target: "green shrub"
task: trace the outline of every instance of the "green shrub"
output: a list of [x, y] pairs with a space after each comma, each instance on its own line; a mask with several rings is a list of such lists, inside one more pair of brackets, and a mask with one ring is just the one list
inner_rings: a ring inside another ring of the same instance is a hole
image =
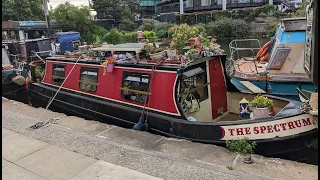
[[202, 35], [203, 37], [206, 36], [206, 29], [205, 24], [196, 24], [198, 25], [194, 26], [197, 30], [199, 35]]
[[306, 10], [307, 6], [311, 3], [309, 2], [303, 1], [305, 2], [302, 2], [300, 6], [296, 11], [294, 14], [296, 16], [304, 17], [306, 14]]
[[99, 36], [100, 40], [108, 31], [103, 27], [95, 24], [91, 26], [87, 33], [83, 35], [84, 40], [88, 43], [89, 43], [89, 44], [97, 41], [97, 36]]
[[137, 42], [137, 38], [136, 40], [137, 36], [137, 32], [126, 32], [128, 33], [124, 33], [124, 36], [123, 43], [133, 43]]
[[245, 20], [239, 19], [233, 19], [232, 22], [233, 22], [232, 25], [233, 25], [232, 27], [233, 31], [232, 35], [233, 37], [242, 38], [247, 37], [251, 35], [251, 23], [246, 22]]
[[263, 6], [262, 9], [262, 13], [266, 14], [267, 15], [271, 15], [271, 16], [275, 14], [276, 10], [276, 6], [274, 5], [267, 4]]
[[149, 40], [150, 43], [156, 42], [157, 38], [158, 38], [156, 33], [152, 31], [144, 31], [143, 33], [143, 37]]
[[267, 27], [268, 35], [269, 37], [273, 37], [275, 35], [276, 31], [277, 30], [279, 26], [278, 22], [274, 21], [269, 21], [271, 22], [267, 22]]
[[115, 29], [111, 29], [108, 33], [106, 33], [104, 37], [104, 41], [105, 41], [110, 44], [121, 44], [123, 41], [124, 37], [123, 33], [119, 32], [118, 30], [114, 28]]
[[287, 16], [288, 14], [284, 12], [280, 12], [278, 11], [276, 12], [275, 12], [274, 16], [278, 18], [279, 17]]
[[142, 25], [143, 29], [141, 30], [146, 31], [153, 31], [155, 29], [155, 25], [157, 21], [153, 19], [143, 19]]
[[248, 141], [248, 137], [247, 139], [246, 137], [241, 139], [235, 140], [227, 140], [226, 143], [226, 147], [230, 150], [236, 152], [247, 154], [251, 154], [254, 153], [254, 149], [256, 148], [256, 142], [251, 143], [251, 145]]
[[259, 17], [259, 15], [262, 11], [262, 8], [254, 8], [254, 15], [255, 17]]
[[233, 37], [242, 38], [246, 37], [250, 35], [251, 24], [243, 20], [239, 19], [233, 19], [224, 17], [220, 17], [217, 21], [213, 22], [207, 24], [207, 35], [212, 36], [217, 36], [220, 38]]
[[159, 38], [168, 38], [169, 33], [168, 33], [170, 28], [174, 25], [172, 23], [162, 22], [156, 22], [155, 25], [155, 30], [154, 30], [157, 34]]
[[266, 18], [268, 16], [266, 14], [261, 12], [258, 16], [262, 18]]
[[133, 21], [129, 19], [125, 19], [123, 20], [122, 20], [119, 26], [119, 29], [123, 31], [131, 31], [136, 29], [137, 28], [137, 24]]

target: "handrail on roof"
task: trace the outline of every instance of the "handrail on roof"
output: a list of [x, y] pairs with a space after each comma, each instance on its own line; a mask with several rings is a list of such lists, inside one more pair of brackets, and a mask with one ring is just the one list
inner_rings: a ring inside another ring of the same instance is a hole
[[[237, 59], [239, 59], [240, 58], [239, 51], [250, 51], [252, 52], [252, 56], [256, 71], [258, 72], [256, 63], [254, 50], [257, 50], [261, 48], [261, 45], [259, 40], [257, 39], [236, 39], [232, 41], [229, 44], [230, 56], [230, 60], [232, 61], [230, 65], [234, 65], [233, 64], [235, 60], [234, 57], [234, 53], [237, 53]], [[248, 41], [246, 42], [254, 41], [252, 42], [257, 42], [258, 47], [238, 47], [238, 43], [236, 42], [244, 42]]]

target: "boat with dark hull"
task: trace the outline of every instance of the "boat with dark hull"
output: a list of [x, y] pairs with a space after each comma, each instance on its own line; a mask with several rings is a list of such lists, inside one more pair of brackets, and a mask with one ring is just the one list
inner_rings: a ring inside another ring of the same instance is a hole
[[239, 101], [244, 97], [249, 100], [253, 99], [254, 95], [235, 92], [227, 92], [227, 84], [224, 72], [225, 55], [197, 59], [187, 65], [181, 62], [163, 60], [155, 61], [151, 60], [129, 61], [125, 63], [116, 63], [112, 72], [106, 72], [106, 68], [99, 59], [87, 58], [50, 57], [43, 61], [39, 61], [32, 65], [40, 65], [45, 68], [44, 78], [38, 83], [34, 82], [30, 86], [30, 94], [32, 105], [38, 107], [46, 107], [49, 101], [54, 97], [50, 109], [124, 127], [146, 130], [157, 134], [199, 142], [215, 144], [225, 146], [226, 141], [246, 137], [251, 141], [257, 142], [255, 153], [266, 156], [283, 158], [316, 164], [319, 162], [311, 162], [318, 153], [317, 141], [318, 131], [313, 122], [313, 116], [300, 112], [301, 102], [270, 96], [274, 103], [274, 109], [278, 114], [262, 119], [239, 119]]
[[28, 95], [27, 91], [29, 84], [29, 75], [27, 69], [25, 69], [26, 65], [26, 63], [20, 62], [20, 61], [16, 59], [12, 61], [10, 61], [9, 57], [5, 48], [6, 47], [2, 47], [2, 96], [7, 98], [25, 103], [28, 103]]

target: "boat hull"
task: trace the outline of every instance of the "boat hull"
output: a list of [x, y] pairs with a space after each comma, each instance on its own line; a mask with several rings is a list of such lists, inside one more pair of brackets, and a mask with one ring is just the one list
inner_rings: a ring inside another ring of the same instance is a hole
[[[116, 125], [127, 128], [131, 128], [138, 122], [141, 115], [141, 108], [131, 106], [127, 104], [123, 104], [109, 100], [63, 89], [62, 88], [49, 108], [53, 110], [67, 114], [80, 116], [89, 119], [93, 119], [102, 122]], [[176, 138], [181, 138], [197, 142], [214, 144], [222, 146], [225, 146], [226, 141], [221, 138], [225, 136], [222, 128], [223, 124], [228, 126], [228, 123], [205, 123], [189, 122], [181, 117], [153, 111], [149, 111], [148, 118], [149, 131], [153, 133]], [[276, 157], [299, 161], [313, 164], [317, 164], [319, 163], [314, 161], [318, 153], [318, 148], [311, 145], [310, 144], [313, 139], [317, 138], [317, 128], [305, 132], [281, 138], [274, 138], [261, 140], [259, 139], [255, 141], [258, 143], [255, 153], [265, 156], [272, 157]], [[30, 89], [30, 93], [32, 105], [38, 107], [45, 107], [49, 101], [50, 98], [53, 97], [56, 92], [57, 88], [37, 83], [32, 83]], [[247, 121], [246, 124], [254, 123], [254, 121]]]
[[243, 80], [239, 78], [233, 77], [229, 77], [231, 82], [240, 92], [252, 94], [252, 90], [251, 92], [247, 87], [243, 85], [240, 81], [248, 81], [266, 92], [267, 94], [283, 98], [292, 99], [290, 100], [300, 101], [299, 93], [296, 89], [301, 87], [301, 88], [308, 91], [314, 91], [318, 88], [313, 84], [309, 82], [303, 82], [299, 83], [291, 82], [285, 82], [269, 81], [266, 83], [265, 81], [261, 81], [255, 80], [257, 81], [249, 80]]
[[11, 82], [2, 83], [2, 96], [7, 98], [13, 100], [25, 103], [28, 103], [28, 93], [25, 85], [20, 86], [15, 83], [11, 81]]

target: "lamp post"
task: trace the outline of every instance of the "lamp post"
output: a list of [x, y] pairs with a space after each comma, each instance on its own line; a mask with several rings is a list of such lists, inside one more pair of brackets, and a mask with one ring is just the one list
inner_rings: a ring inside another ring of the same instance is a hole
[[183, 0], [180, 0], [180, 14], [183, 14], [184, 12], [184, 7]]
[[52, 36], [51, 35], [51, 27], [49, 15], [48, 10], [48, 0], [43, 0], [43, 5], [45, 17], [47, 23], [48, 33], [48, 37]]

